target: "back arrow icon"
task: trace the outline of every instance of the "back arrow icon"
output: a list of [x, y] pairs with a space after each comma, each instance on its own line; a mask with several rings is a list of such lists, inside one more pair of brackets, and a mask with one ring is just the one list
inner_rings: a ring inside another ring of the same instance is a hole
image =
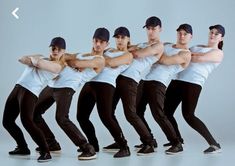
[[15, 13], [20, 9], [18, 7], [16, 8], [12, 11], [12, 15], [17, 19], [19, 19], [19, 16]]

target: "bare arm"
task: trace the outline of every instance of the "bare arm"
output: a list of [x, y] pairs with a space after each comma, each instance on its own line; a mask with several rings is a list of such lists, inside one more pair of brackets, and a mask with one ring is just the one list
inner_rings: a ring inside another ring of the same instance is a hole
[[128, 64], [130, 64], [132, 61], [133, 57], [131, 53], [127, 52], [122, 55], [117, 57], [112, 58], [108, 57], [105, 57], [105, 66], [112, 67], [117, 67], [121, 65]]
[[184, 50], [186, 51], [181, 51], [177, 54], [170, 56], [165, 55], [163, 54], [161, 58], [158, 62], [158, 63], [166, 65], [174, 65], [178, 64], [183, 66], [181, 67], [186, 67], [189, 63], [191, 59], [191, 55], [190, 51], [188, 51]]
[[141, 58], [151, 55], [153, 55], [157, 56], [157, 57], [159, 60], [164, 50], [164, 47], [162, 43], [155, 43], [145, 48], [137, 50], [132, 52], [133, 56], [133, 57], [137, 58]]
[[38, 68], [41, 69], [57, 74], [61, 72], [60, 71], [63, 69], [62, 65], [54, 61], [51, 61], [47, 60], [37, 57], [33, 57], [29, 58], [31, 59], [33, 65]]
[[70, 67], [78, 69], [85, 68], [93, 68], [97, 73], [101, 71], [104, 67], [105, 65], [105, 61], [103, 57], [95, 57], [94, 59], [88, 60], [82, 60], [76, 59], [67, 61], [67, 63]]
[[33, 65], [30, 58], [26, 56], [22, 56], [24, 57], [21, 57], [18, 61], [22, 63], [23, 64], [30, 66], [34, 66]]
[[218, 63], [222, 61], [223, 57], [223, 51], [218, 49], [217, 50], [213, 50], [206, 53], [196, 53], [192, 52], [192, 57], [191, 61], [196, 63], [207, 62]]
[[31, 60], [31, 57], [42, 57], [42, 55], [38, 54], [34, 54], [36, 55], [29, 55], [21, 57], [18, 61], [22, 63], [23, 64], [30, 66], [33, 66], [33, 64]]
[[71, 54], [69, 53], [65, 53], [64, 56], [65, 61], [76, 59], [76, 58], [78, 54], [78, 53]]

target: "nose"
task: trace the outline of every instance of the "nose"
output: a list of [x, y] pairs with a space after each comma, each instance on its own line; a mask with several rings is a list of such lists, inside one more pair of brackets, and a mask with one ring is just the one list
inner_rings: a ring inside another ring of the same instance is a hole
[[122, 39], [121, 38], [117, 38], [117, 40], [119, 43]]
[[99, 46], [102, 44], [100, 42], [96, 42], [96, 45]]

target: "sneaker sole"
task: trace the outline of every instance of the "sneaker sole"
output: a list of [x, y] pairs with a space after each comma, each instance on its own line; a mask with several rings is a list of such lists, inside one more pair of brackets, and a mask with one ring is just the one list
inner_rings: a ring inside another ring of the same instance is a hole
[[103, 152], [117, 152], [121, 149], [102, 149]]
[[[56, 150], [58, 151], [50, 151], [50, 153], [59, 154], [61, 153], [61, 150]], [[35, 150], [38, 154], [40, 151], [36, 150]]]
[[[135, 147], [134, 151], [138, 151], [142, 148], [139, 148]], [[157, 147], [154, 147], [154, 153], [156, 151]]]
[[180, 154], [184, 151], [174, 152], [166, 152], [165, 150], [165, 154], [169, 155], [173, 155]]
[[154, 152], [148, 153], [137, 153], [137, 156], [144, 156], [153, 155], [151, 154], [155, 153], [155, 150]]
[[27, 156], [31, 154], [29, 154], [8, 154], [11, 156]]
[[51, 161], [53, 159], [49, 159], [45, 160], [36, 160], [40, 163], [42, 163]]
[[222, 150], [220, 149], [212, 152], [204, 152], [204, 154], [213, 154], [222, 153]]
[[89, 160], [96, 159], [98, 157], [95, 155], [88, 157], [79, 157], [78, 155], [78, 159], [81, 160]]

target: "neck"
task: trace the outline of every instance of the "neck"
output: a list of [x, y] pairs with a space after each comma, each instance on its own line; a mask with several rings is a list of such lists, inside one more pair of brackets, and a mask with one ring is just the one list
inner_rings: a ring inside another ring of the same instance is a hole
[[95, 51], [93, 48], [91, 54], [92, 55], [98, 55], [103, 56], [103, 51]]
[[211, 48], [218, 48], [218, 43], [214, 43], [208, 42], [207, 46]]
[[160, 38], [158, 37], [154, 39], [149, 39], [148, 42], [148, 44], [159, 43], [160, 42]]
[[183, 49], [188, 49], [188, 45], [187, 44], [183, 44], [177, 43], [173, 46], [176, 48]]
[[128, 51], [127, 47], [123, 48], [117, 48], [117, 50], [122, 51], [126, 51], [124, 52]]

